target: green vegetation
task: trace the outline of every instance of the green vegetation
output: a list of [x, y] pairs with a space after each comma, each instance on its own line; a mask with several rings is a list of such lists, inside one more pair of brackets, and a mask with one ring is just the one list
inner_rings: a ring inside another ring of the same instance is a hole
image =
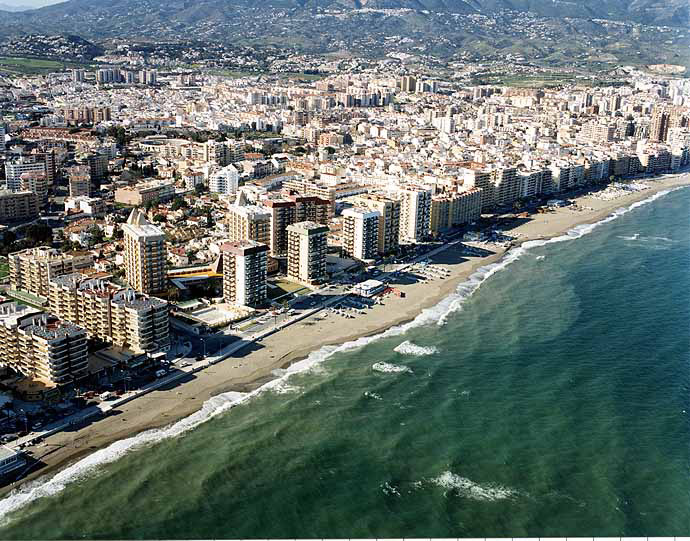
[[0, 71], [7, 71], [20, 74], [37, 74], [48, 73], [70, 68], [79, 67], [85, 68], [89, 65], [72, 62], [63, 62], [55, 60], [27, 57], [0, 57]]

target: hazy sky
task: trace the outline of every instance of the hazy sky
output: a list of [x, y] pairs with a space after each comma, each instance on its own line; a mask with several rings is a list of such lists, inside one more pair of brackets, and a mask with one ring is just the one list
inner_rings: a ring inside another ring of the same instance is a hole
[[66, 0], [0, 0], [0, 3], [9, 6], [35, 7], [40, 7], [51, 4], [53, 4]]

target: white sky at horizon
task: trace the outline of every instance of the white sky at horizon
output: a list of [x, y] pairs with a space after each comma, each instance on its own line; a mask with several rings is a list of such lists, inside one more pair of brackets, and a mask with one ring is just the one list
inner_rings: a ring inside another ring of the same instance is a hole
[[23, 7], [36, 8], [41, 7], [52, 4], [60, 3], [66, 0], [0, 0], [0, 4], [8, 6], [17, 7]]

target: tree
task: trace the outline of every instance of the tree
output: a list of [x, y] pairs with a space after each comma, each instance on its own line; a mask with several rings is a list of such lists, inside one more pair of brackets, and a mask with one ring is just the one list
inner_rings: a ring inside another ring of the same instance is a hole
[[205, 186], [202, 184], [197, 184], [195, 187], [195, 193], [198, 195], [200, 195], [205, 192]]
[[28, 242], [34, 246], [41, 244], [52, 244], [52, 228], [43, 222], [30, 225], [25, 229], [25, 235]]
[[165, 222], [166, 220], [165, 216], [164, 216], [160, 214], [156, 214], [153, 218], [153, 221], [159, 223]]
[[211, 208], [207, 211], [206, 218], [206, 227], [209, 229], [213, 228], [215, 224], [213, 220]]
[[179, 197], [172, 202], [171, 206], [171, 210], [176, 211], [184, 208], [188, 208], [188, 203], [183, 198]]
[[4, 233], [2, 238], [2, 242], [3, 246], [9, 247], [10, 246], [17, 240], [17, 236], [13, 231], [8, 229]]
[[160, 204], [158, 198], [155, 199], [147, 201], [144, 205], [144, 207], [147, 212], [156, 207]]
[[90, 244], [92, 245], [99, 244], [103, 242], [105, 236], [103, 230], [95, 224], [88, 228], [87, 233], [91, 236]]

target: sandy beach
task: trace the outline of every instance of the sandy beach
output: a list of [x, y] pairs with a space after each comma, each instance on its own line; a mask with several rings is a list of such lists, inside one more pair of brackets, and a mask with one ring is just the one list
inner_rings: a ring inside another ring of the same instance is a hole
[[[334, 314], [313, 316], [271, 336], [231, 358], [210, 367], [164, 389], [154, 391], [120, 407], [119, 413], [91, 422], [87, 426], [48, 437], [44, 442], [30, 449], [34, 457], [45, 464], [21, 481], [23, 483], [59, 469], [100, 448], [148, 429], [163, 427], [200, 409], [203, 403], [213, 396], [230, 391], [249, 392], [275, 378], [273, 371], [287, 366], [325, 345], [340, 344], [362, 336], [370, 335], [412, 319], [424, 309], [434, 305], [450, 294], [478, 268], [499, 260], [506, 249], [492, 245], [484, 247], [490, 254], [484, 257], [470, 256], [459, 246], [450, 248], [433, 257], [432, 262], [450, 270], [450, 277], [425, 283], [403, 282], [394, 286], [405, 292], [405, 299], [389, 295], [384, 303], [351, 320]], [[658, 192], [690, 183], [690, 173], [642, 180], [651, 185], [650, 189], [630, 193], [612, 200], [605, 200], [589, 195], [576, 198], [576, 208], [566, 207], [544, 214], [536, 214], [505, 233], [516, 237], [516, 243], [558, 236], [580, 224], [599, 222], [615, 210], [648, 198]], [[3, 492], [16, 488], [17, 484], [3, 488]]]

